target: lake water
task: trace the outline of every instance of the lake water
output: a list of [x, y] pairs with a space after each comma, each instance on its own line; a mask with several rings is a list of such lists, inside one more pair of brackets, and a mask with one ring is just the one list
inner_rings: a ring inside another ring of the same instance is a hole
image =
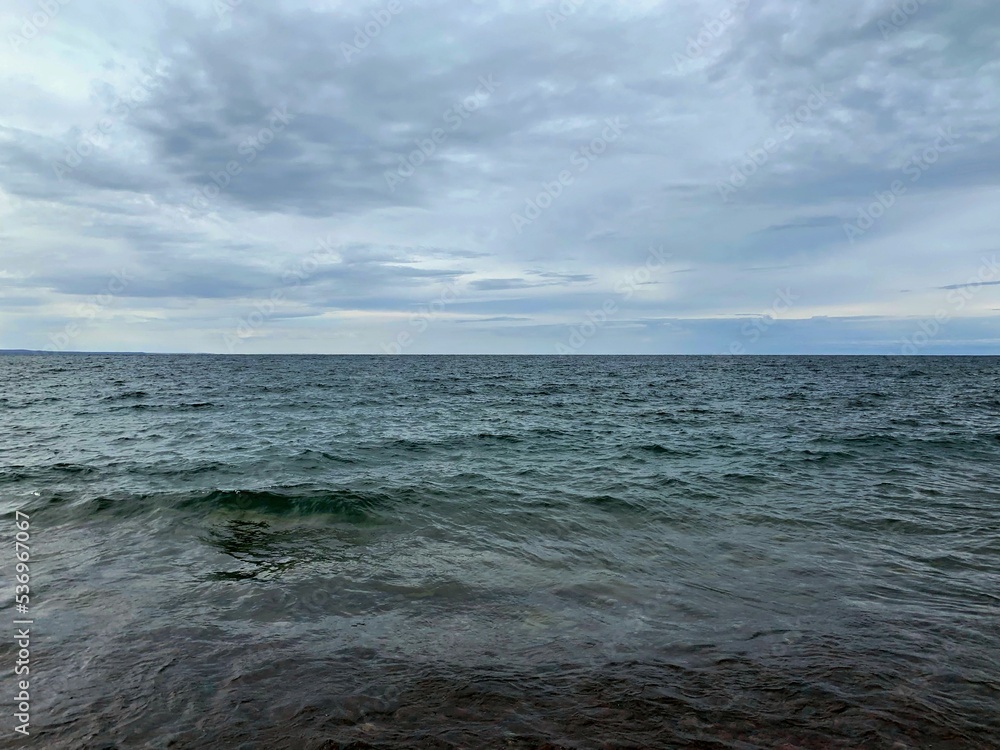
[[[5, 616], [32, 618], [32, 738], [20, 744], [8, 715], [0, 746], [47, 748], [780, 748], [996, 748], [1000, 740], [1000, 358], [836, 357], [373, 357], [46, 355], [0, 357], [0, 476]], [[13, 609], [14, 509], [30, 516], [30, 613]], [[0, 643], [5, 670], [17, 658], [13, 635]]]

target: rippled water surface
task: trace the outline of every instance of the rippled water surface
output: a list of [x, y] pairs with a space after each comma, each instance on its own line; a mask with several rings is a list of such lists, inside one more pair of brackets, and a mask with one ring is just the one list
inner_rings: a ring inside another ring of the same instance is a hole
[[[52, 748], [783, 748], [996, 748], [1000, 739], [1000, 358], [263, 357], [47, 355], [0, 357], [0, 485], [4, 523], [12, 539], [14, 508], [30, 513], [32, 542], [32, 738], [25, 746]], [[10, 558], [5, 560], [4, 616], [13, 619]], [[0, 643], [4, 664], [14, 663], [13, 638]], [[0, 746], [18, 746], [8, 725]]]

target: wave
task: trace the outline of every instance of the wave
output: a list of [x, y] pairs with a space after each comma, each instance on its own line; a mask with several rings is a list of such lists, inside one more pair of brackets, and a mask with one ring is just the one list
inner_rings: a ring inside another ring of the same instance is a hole
[[692, 457], [697, 455], [695, 452], [678, 448], [665, 446], [659, 443], [650, 443], [638, 447], [638, 450], [663, 456], [680, 457]]
[[314, 460], [321, 459], [328, 462], [346, 464], [357, 464], [358, 460], [342, 454], [337, 454], [327, 451], [312, 449], [305, 449], [295, 456], [296, 459], [312, 459]]
[[[433, 494], [433, 490], [404, 487], [382, 491], [342, 488], [325, 488], [313, 486], [278, 486], [265, 488], [228, 488], [183, 492], [122, 492], [81, 498], [77, 493], [68, 495], [58, 489], [34, 494], [28, 502], [19, 504], [20, 510], [30, 513], [43, 510], [53, 522], [97, 520], [108, 516], [121, 519], [173, 511], [187, 518], [217, 515], [278, 520], [310, 517], [320, 520], [358, 524], [377, 523], [379, 514], [388, 512], [396, 505], [420, 503]], [[11, 509], [4, 517], [14, 514]]]
[[106, 402], [111, 402], [134, 399], [144, 398], [148, 396], [148, 392], [141, 390], [134, 390], [106, 397], [101, 401]]
[[149, 404], [143, 403], [111, 407], [108, 411], [137, 410], [164, 411], [172, 411], [215, 408], [217, 404], [210, 402], [184, 402], [177, 404]]
[[304, 487], [282, 487], [270, 489], [219, 489], [190, 497], [179, 504], [180, 509], [204, 509], [239, 512], [243, 511], [272, 516], [311, 516], [315, 515], [336, 516], [348, 521], [360, 522], [371, 520], [374, 511], [388, 506], [406, 496], [405, 491], [397, 497], [387, 493], [345, 489], [323, 489]]

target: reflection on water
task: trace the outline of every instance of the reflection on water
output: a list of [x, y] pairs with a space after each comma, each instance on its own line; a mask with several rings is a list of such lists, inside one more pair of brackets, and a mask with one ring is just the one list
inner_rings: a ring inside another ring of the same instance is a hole
[[295, 566], [297, 560], [287, 555], [288, 550], [295, 547], [294, 533], [288, 530], [275, 532], [271, 530], [268, 523], [264, 521], [234, 520], [229, 521], [222, 527], [212, 529], [209, 533], [207, 541], [229, 556], [244, 564], [242, 568], [235, 570], [214, 572], [210, 577], [220, 580], [237, 580], [279, 576], [283, 572]]

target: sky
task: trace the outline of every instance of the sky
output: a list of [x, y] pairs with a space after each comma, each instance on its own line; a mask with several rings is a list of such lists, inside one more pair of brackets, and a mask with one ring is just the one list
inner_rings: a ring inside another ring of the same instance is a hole
[[152, 4], [107, 0], [3, 0], [0, 23], [0, 348], [109, 351], [254, 353], [793, 354], [1000, 354], [1000, 5], [993, 0], [839, 0], [664, 0], [536, 2], [532, 0], [177, 0]]

